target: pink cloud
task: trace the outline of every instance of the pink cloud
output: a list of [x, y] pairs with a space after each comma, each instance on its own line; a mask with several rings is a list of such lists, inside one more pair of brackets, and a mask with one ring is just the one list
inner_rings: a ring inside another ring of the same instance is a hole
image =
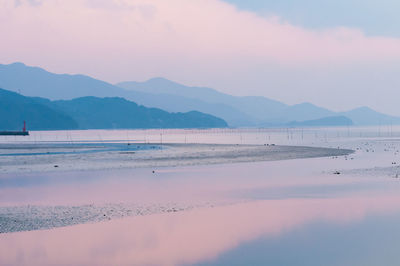
[[[116, 64], [121, 61], [127, 63], [139, 60], [144, 64], [161, 64], [165, 67], [169, 64], [168, 59], [172, 58], [183, 63], [189, 60], [202, 64], [218, 61], [222, 65], [226, 60], [238, 62], [244, 58], [256, 58], [260, 60], [271, 61], [281, 64], [316, 64], [328, 62], [342, 63], [358, 61], [365, 62], [400, 59], [400, 40], [380, 37], [367, 37], [357, 29], [340, 28], [317, 31], [309, 30], [294, 26], [275, 18], [262, 18], [250, 12], [240, 11], [230, 5], [217, 0], [198, 1], [174, 0], [169, 1], [151, 0], [127, 0], [123, 1], [111, 0], [96, 1], [84, 0], [64, 1], [48, 0], [39, 5], [30, 5], [31, 1], [21, 1], [17, 7], [2, 0], [2, 16], [6, 16], [2, 24], [1, 31], [6, 38], [2, 44], [8, 55], [2, 60], [14, 61], [20, 54], [33, 59], [41, 57], [45, 60], [55, 56], [63, 59], [72, 56], [77, 60], [81, 58], [90, 61], [96, 59]], [[147, 57], [144, 63], [142, 57]], [[34, 55], [30, 52], [39, 52]]]

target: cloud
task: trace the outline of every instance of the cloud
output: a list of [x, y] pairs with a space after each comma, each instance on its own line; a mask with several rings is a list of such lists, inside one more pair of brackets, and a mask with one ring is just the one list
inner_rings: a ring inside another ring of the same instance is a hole
[[[240, 11], [228, 4], [215, 0], [200, 1], [196, 0], [172, 0], [168, 1], [154, 0], [75, 0], [69, 1], [49, 0], [42, 2], [37, 0], [19, 1], [19, 8], [10, 8], [5, 12], [12, 12], [9, 23], [10, 29], [36, 32], [47, 40], [52, 38], [51, 31], [58, 31], [64, 38], [57, 42], [67, 42], [73, 46], [78, 43], [94, 44], [98, 47], [106, 36], [115, 40], [114, 46], [105, 48], [119, 48], [119, 40], [133, 44], [132, 48], [145, 46], [146, 50], [123, 49], [126, 54], [159, 53], [160, 47], [149, 45], [149, 41], [163, 42], [162, 49], [166, 54], [179, 52], [196, 57], [211, 56], [258, 57], [284, 64], [309, 64], [329, 62], [385, 60], [400, 57], [400, 40], [391, 38], [367, 37], [358, 29], [341, 28], [313, 31], [291, 25], [274, 17], [262, 18], [250, 12]], [[55, 51], [65, 45], [53, 46]], [[36, 41], [28, 37], [24, 40], [29, 42]], [[82, 46], [81, 49], [90, 49], [90, 46]], [[17, 23], [21, 19], [27, 23]], [[31, 10], [34, 5], [38, 10]], [[22, 3], [28, 4], [22, 8]]]
[[[285, 78], [285, 74], [292, 75], [306, 96], [316, 92], [321, 83], [337, 81], [335, 77], [345, 69], [397, 66], [400, 59], [400, 39], [385, 37], [375, 37], [367, 36], [358, 29], [344, 27], [319, 30], [311, 30], [292, 25], [278, 17], [262, 17], [252, 12], [240, 10], [230, 4], [217, 0], [73, 0], [19, 1], [19, 5], [10, 5], [8, 0], [0, 0], [0, 34], [5, 37], [0, 45], [3, 52], [0, 58], [3, 62], [22, 61], [30, 64], [43, 66], [55, 70], [69, 72], [81, 72], [112, 81], [131, 79], [143, 79], [153, 76], [164, 76], [188, 83], [215, 86], [238, 94], [249, 93], [266, 95], [289, 101], [300, 101], [302, 96], [289, 96], [265, 88], [271, 85], [283, 88], [289, 93], [293, 84], [278, 80], [277, 77]], [[314, 71], [321, 82], [314, 84], [297, 76], [303, 73], [308, 76]], [[356, 73], [343, 87], [347, 88], [355, 83], [361, 83]], [[321, 69], [328, 71], [332, 75], [324, 77]], [[252, 86], [252, 91], [243, 87], [247, 84]], [[395, 85], [400, 84], [396, 79]]]
[[42, 0], [14, 0], [14, 6], [16, 7], [26, 4], [33, 6], [40, 6], [42, 4]]

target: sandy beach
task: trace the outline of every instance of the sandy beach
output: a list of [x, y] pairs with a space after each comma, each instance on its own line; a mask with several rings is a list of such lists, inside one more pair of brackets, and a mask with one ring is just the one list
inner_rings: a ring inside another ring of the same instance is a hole
[[128, 168], [143, 168], [166, 167], [218, 164], [283, 160], [302, 158], [310, 158], [349, 155], [353, 150], [296, 146], [264, 145], [240, 145], [218, 144], [143, 144], [139, 143], [131, 144], [114, 144], [92, 143], [89, 145], [69, 144], [0, 144], [0, 173], [27, 173], [32, 172], [102, 170]]

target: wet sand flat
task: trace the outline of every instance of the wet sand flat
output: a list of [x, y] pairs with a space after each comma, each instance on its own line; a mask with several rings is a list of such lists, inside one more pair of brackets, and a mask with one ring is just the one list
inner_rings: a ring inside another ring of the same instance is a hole
[[62, 171], [85, 170], [99, 170], [129, 168], [168, 167], [198, 165], [220, 164], [265, 161], [284, 160], [300, 158], [310, 158], [349, 155], [353, 150], [297, 146], [263, 145], [238, 145], [216, 144], [133, 144], [106, 145], [99, 143], [90, 146], [77, 144], [71, 145], [47, 145], [4, 144], [0, 145], [0, 173], [16, 173]]

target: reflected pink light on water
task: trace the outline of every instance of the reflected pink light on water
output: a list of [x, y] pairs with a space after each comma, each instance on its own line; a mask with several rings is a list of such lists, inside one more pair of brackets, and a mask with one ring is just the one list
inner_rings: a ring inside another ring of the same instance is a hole
[[[343, 178], [331, 175], [337, 164], [343, 165], [343, 161], [333, 160], [326, 158], [313, 159], [251, 163], [244, 164], [205, 166], [174, 168], [165, 168], [157, 169], [154, 175], [150, 169], [121, 170], [85, 172], [49, 173], [27, 175], [27, 179], [36, 180], [37, 176], [46, 176], [52, 180], [63, 179], [67, 182], [45, 184], [23, 187], [3, 187], [0, 191], [0, 206], [31, 204], [48, 205], [84, 204], [118, 202], [146, 202], [197, 201], [226, 199], [228, 194], [239, 190], [243, 191], [255, 189], [266, 189], [273, 190], [281, 188], [308, 186], [350, 185], [355, 183], [380, 182], [379, 180], [362, 177], [349, 177]], [[90, 174], [96, 178], [96, 182], [86, 182]], [[309, 167], [304, 167], [305, 163], [312, 166], [314, 173], [310, 174]], [[67, 181], [73, 176], [77, 180], [72, 182]], [[11, 175], [9, 179], [19, 176]], [[328, 174], [321, 174], [324, 170]]]
[[336, 199], [295, 199], [258, 201], [234, 205], [194, 210], [185, 212], [129, 218], [107, 222], [74, 226], [49, 230], [14, 233], [0, 235], [0, 264], [39, 265], [52, 265], [56, 264], [79, 265], [172, 265], [184, 263], [193, 263], [214, 258], [218, 255], [243, 243], [264, 236], [278, 236], [284, 233], [312, 222], [325, 221], [336, 223], [351, 223], [360, 221], [367, 215], [381, 215], [400, 211], [400, 196], [365, 197], [352, 197]]

